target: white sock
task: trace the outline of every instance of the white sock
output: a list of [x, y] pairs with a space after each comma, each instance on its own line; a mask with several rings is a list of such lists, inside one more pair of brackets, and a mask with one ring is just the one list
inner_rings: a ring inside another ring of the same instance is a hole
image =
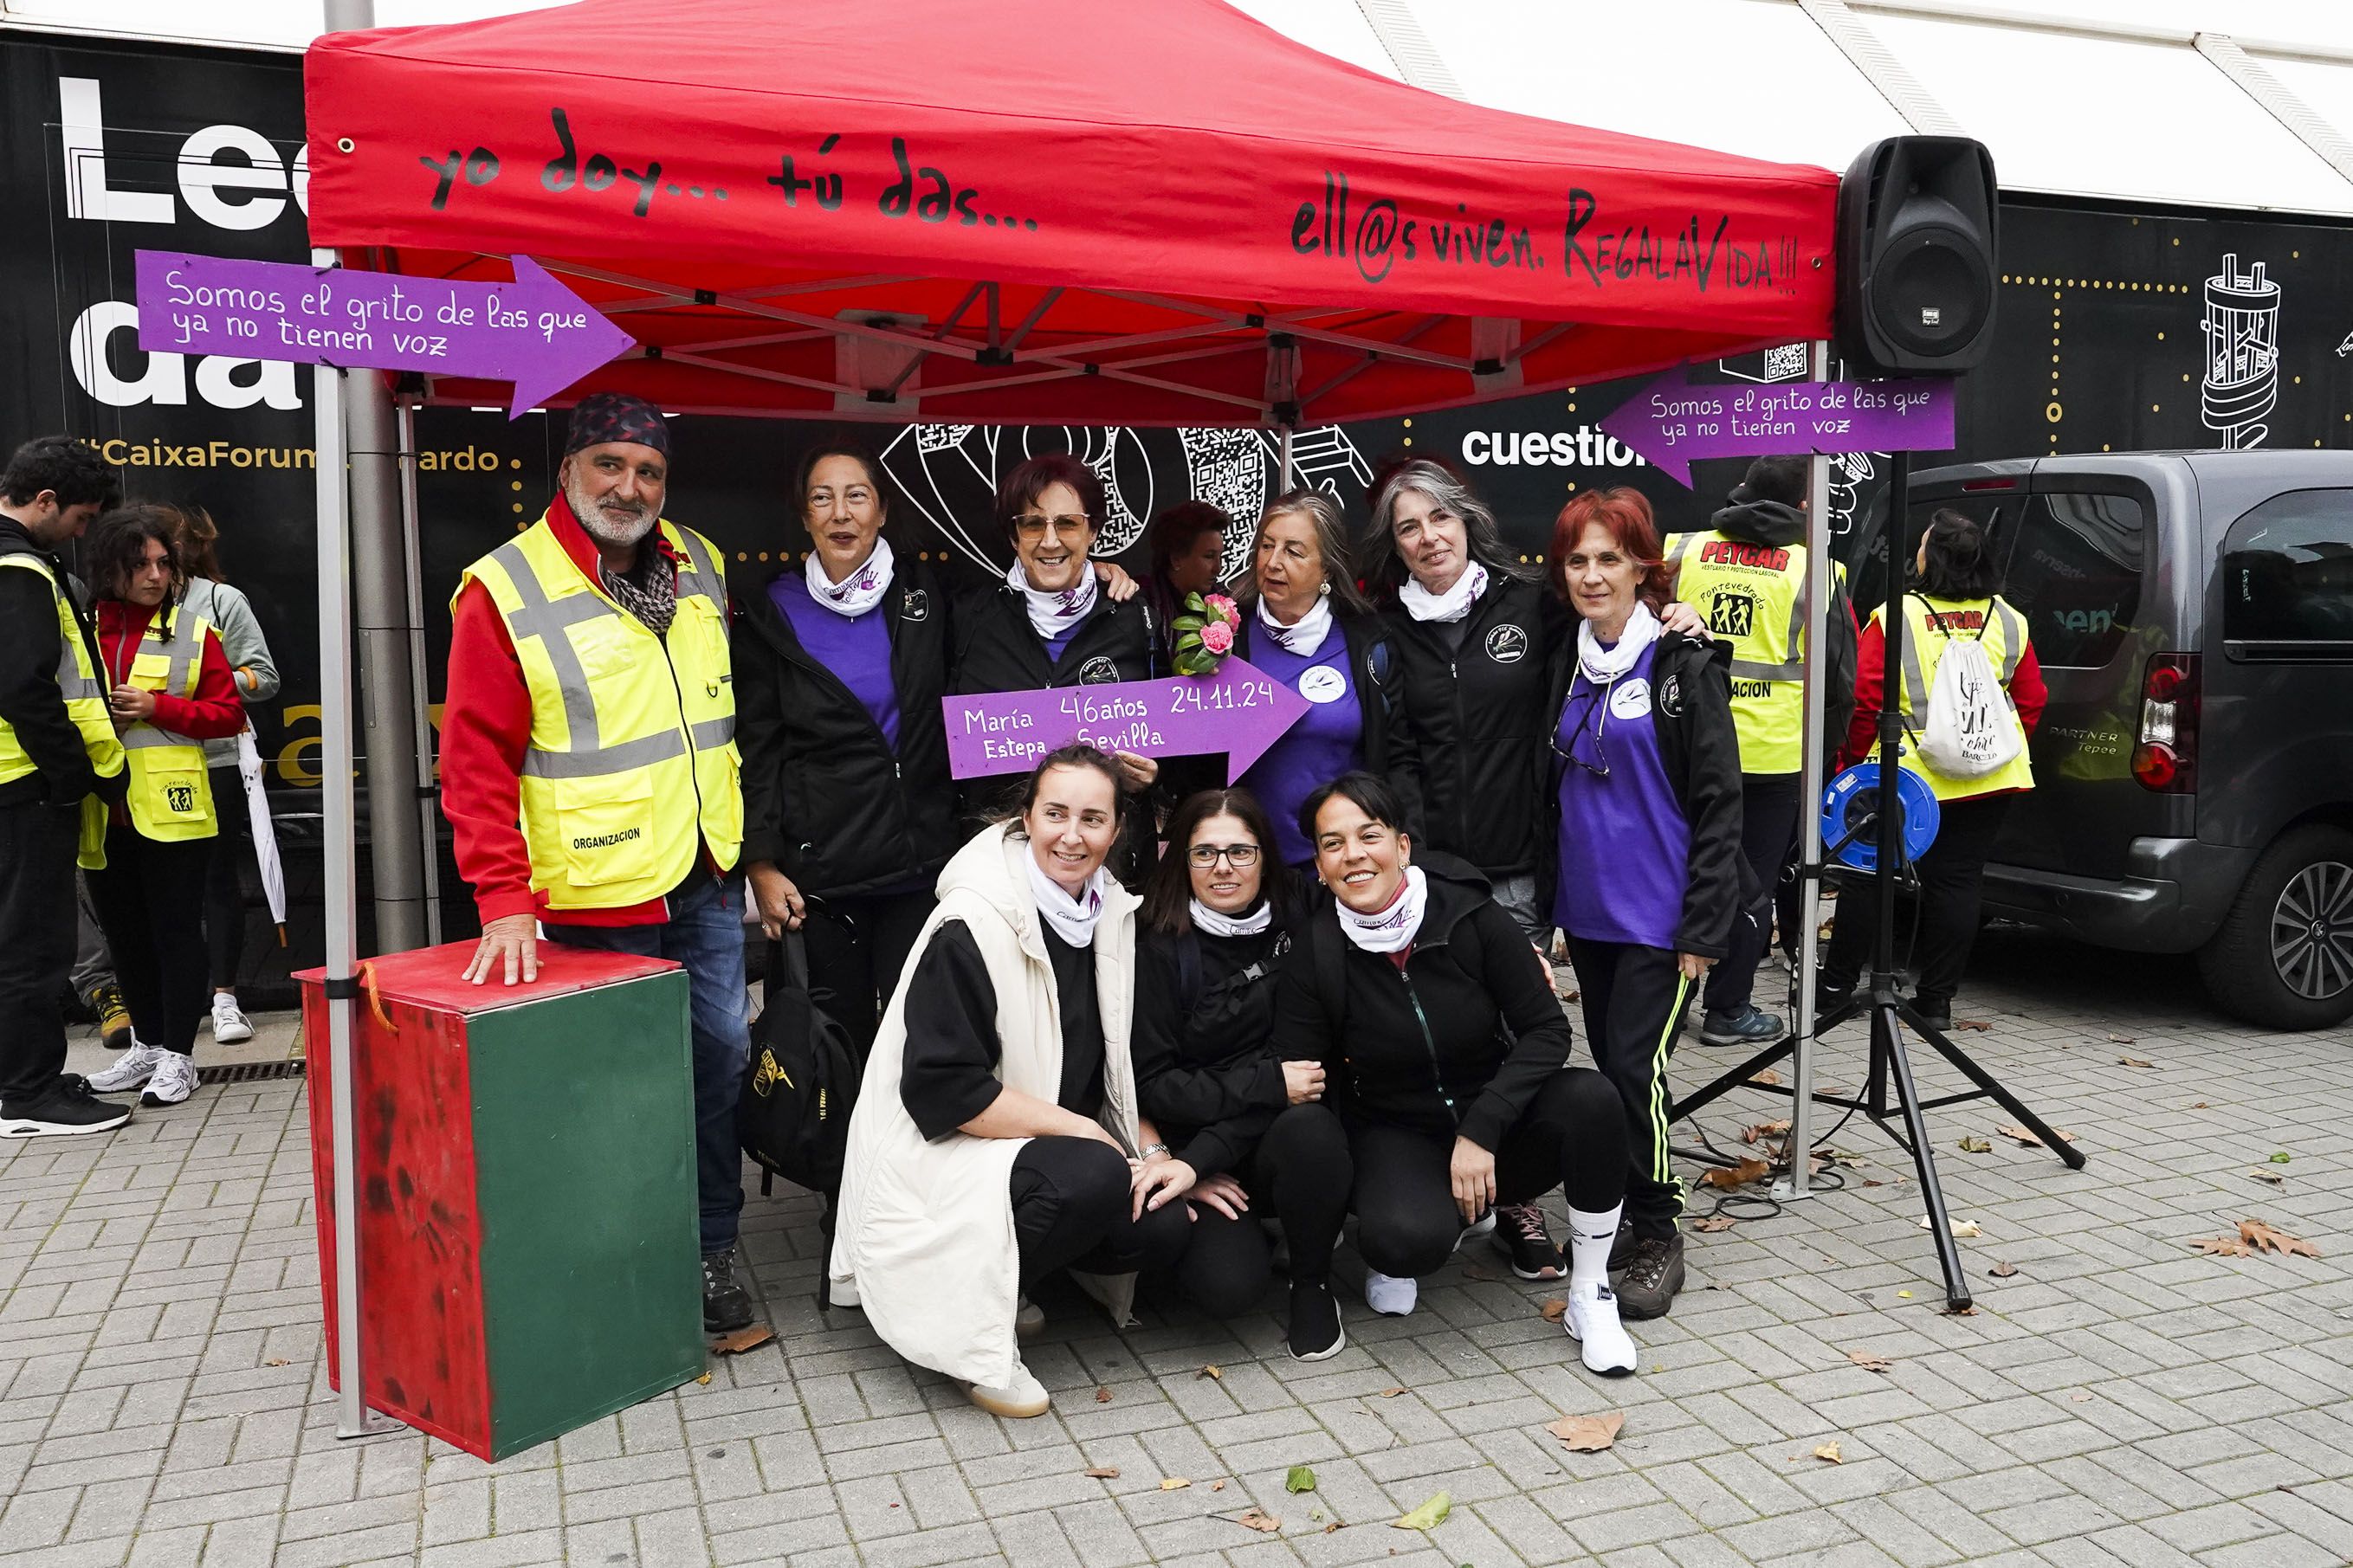
[[237, 998], [233, 992], [216, 989], [214, 993], [214, 1002], [216, 1005], [226, 999], [232, 1005], [236, 1005]]
[[1602, 1213], [1569, 1208], [1569, 1230], [1570, 1285], [1608, 1282], [1609, 1258], [1620, 1225], [1623, 1204]]

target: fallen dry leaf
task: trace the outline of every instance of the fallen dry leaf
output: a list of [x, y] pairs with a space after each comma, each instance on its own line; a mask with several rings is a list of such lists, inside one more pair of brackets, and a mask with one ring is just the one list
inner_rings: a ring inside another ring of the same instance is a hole
[[1959, 1141], [1958, 1147], [1963, 1152], [1978, 1153], [1990, 1153], [1992, 1147], [1990, 1142], [1983, 1138], [1972, 1137], [1964, 1137]]
[[1954, 1030], [1968, 1030], [1982, 1032], [1989, 1032], [1991, 1026], [1989, 1021], [1966, 1018], [1955, 1018], [1951, 1024]]
[[1815, 1447], [1811, 1451], [1811, 1457], [1831, 1464], [1843, 1464], [1840, 1443], [1834, 1440]]
[[290, 1364], [289, 1360], [282, 1358], [274, 1358], [265, 1362], [263, 1364], [268, 1367], [281, 1367]]
[[1716, 1233], [1730, 1230], [1736, 1223], [1733, 1216], [1720, 1214], [1715, 1214], [1699, 1218], [1692, 1223], [1692, 1229], [1703, 1233]]
[[2253, 1257], [2253, 1248], [2244, 1241], [2234, 1236], [2220, 1236], [2194, 1239], [2188, 1244], [2207, 1256]]
[[2071, 1402], [2081, 1403], [2090, 1402], [2094, 1398], [2093, 1394], [2087, 1392], [2077, 1392], [2070, 1395]]
[[2106, 1036], [2106, 1039], [2111, 1043], [2125, 1045], [2137, 1043], [2137, 1037], [2110, 1032]]
[[712, 1373], [706, 1372], [696, 1378], [697, 1384], [707, 1385], [712, 1383]]
[[1202, 1378], [1221, 1381], [1223, 1376], [1222, 1370], [1214, 1363], [1205, 1363], [1197, 1373], [1197, 1380]]
[[1558, 1322], [1566, 1313], [1567, 1304], [1565, 1300], [1558, 1298], [1549, 1298], [1541, 1304], [1540, 1314], [1546, 1321]]
[[1086, 1469], [1083, 1473], [1088, 1478], [1102, 1479], [1113, 1479], [1121, 1478], [1121, 1469], [1117, 1467], [1098, 1467]]
[[1609, 1449], [1624, 1426], [1625, 1416], [1621, 1411], [1610, 1411], [1596, 1415], [1578, 1415], [1564, 1416], [1547, 1425], [1544, 1429], [1557, 1439], [1569, 1452], [1597, 1452]]
[[1779, 1075], [1773, 1068], [1760, 1069], [1746, 1081], [1754, 1084], [1768, 1086], [1778, 1085], [1781, 1081]]
[[1378, 1391], [1376, 1396], [1383, 1398], [1394, 1398], [1403, 1394], [1407, 1391], [1401, 1386], [1393, 1386]]
[[2202, 1110], [2211, 1108], [2208, 1102], [2199, 1101], [2191, 1104], [2188, 1109]]
[[2254, 1179], [2277, 1186], [2283, 1186], [2285, 1179], [2284, 1173], [2258, 1167], [2250, 1169], [2246, 1173]]
[[1163, 1478], [1158, 1484], [1158, 1489], [1164, 1492], [1190, 1488], [1192, 1483], [1188, 1478]]
[[1107, 1386], [1099, 1386], [1095, 1392], [1095, 1401], [1099, 1404], [1107, 1404], [1113, 1401], [1113, 1391]]
[[1345, 1521], [1335, 1521], [1325, 1523], [1323, 1532], [1327, 1535], [1344, 1528]]
[[1955, 1307], [1948, 1304], [1945, 1310], [1945, 1315], [1963, 1317], [1978, 1315], [1978, 1310], [1973, 1305]]
[[1788, 1120], [1778, 1120], [1751, 1125], [1744, 1129], [1742, 1136], [1745, 1142], [1754, 1144], [1763, 1138], [1778, 1137], [1788, 1134], [1792, 1123]]
[[1474, 1263], [1466, 1263], [1462, 1271], [1466, 1279], [1481, 1282], [1501, 1282], [1504, 1276], [1484, 1267]]
[[1887, 1184], [1879, 1179], [1866, 1178], [1862, 1181], [1862, 1185], [1865, 1187], [1875, 1187]]
[[1250, 1530], [1271, 1534], [1279, 1532], [1282, 1525], [1280, 1518], [1268, 1514], [1261, 1509], [1252, 1508], [1233, 1521]]
[[[2034, 1147], [2043, 1146], [2042, 1139], [2031, 1131], [2021, 1126], [2002, 1126], [1996, 1130], [1999, 1134], [2010, 1139], [2024, 1146]], [[2056, 1129], [2055, 1133], [2063, 1142], [2071, 1143], [2074, 1141], [2071, 1129]]]
[[2312, 1244], [2277, 1229], [2258, 1219], [2242, 1219], [2238, 1225], [2238, 1235], [2242, 1241], [2263, 1251], [2295, 1257], [2303, 1257], [2317, 1259], [2322, 1256]]
[[1768, 1176], [1771, 1168], [1767, 1162], [1760, 1159], [1744, 1158], [1732, 1167], [1715, 1167], [1704, 1172], [1700, 1178], [1703, 1184], [1723, 1189], [1732, 1189]]
[[[1954, 1220], [1951, 1225], [1952, 1234], [1955, 1238], [1974, 1238], [1979, 1237], [1981, 1233], [1978, 1222], [1972, 1219]], [[1922, 1215], [1917, 1222], [1918, 1228], [1926, 1230], [1931, 1228], [1930, 1220], [1926, 1215]]]
[[2153, 1068], [2156, 1065], [2153, 1061], [2127, 1056], [2118, 1058], [2118, 1065], [2138, 1068]]
[[1393, 1528], [1424, 1531], [1431, 1530], [1445, 1521], [1451, 1512], [1451, 1501], [1450, 1491], [1441, 1490], [1417, 1508], [1391, 1522]]
[[1227, 1482], [1221, 1479], [1212, 1481], [1209, 1489], [1213, 1492], [1220, 1492], [1225, 1489]]
[[2015, 1276], [2019, 1271], [2015, 1264], [2006, 1261], [1997, 1261], [1988, 1271], [1989, 1276], [1995, 1278], [2008, 1278]]
[[1854, 1364], [1867, 1371], [1883, 1373], [1892, 1373], [1893, 1363], [1886, 1358], [1863, 1351], [1850, 1351], [1847, 1358]]
[[738, 1354], [775, 1340], [774, 1329], [765, 1324], [754, 1324], [744, 1329], [712, 1338], [709, 1344], [713, 1352], [723, 1355]]

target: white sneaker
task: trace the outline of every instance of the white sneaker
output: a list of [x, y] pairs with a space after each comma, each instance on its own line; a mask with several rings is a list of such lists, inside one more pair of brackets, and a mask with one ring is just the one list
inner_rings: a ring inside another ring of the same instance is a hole
[[1588, 1370], [1604, 1376], [1630, 1376], [1637, 1368], [1637, 1348], [1621, 1324], [1615, 1293], [1608, 1284], [1589, 1281], [1572, 1285], [1567, 1298], [1567, 1306], [1562, 1320], [1568, 1337], [1580, 1344], [1582, 1361]]
[[1458, 1249], [1462, 1243], [1472, 1239], [1494, 1235], [1497, 1224], [1495, 1208], [1490, 1207], [1476, 1222], [1461, 1230], [1458, 1237]]
[[1366, 1277], [1365, 1293], [1368, 1307], [1377, 1313], [1394, 1316], [1405, 1316], [1412, 1312], [1418, 1301], [1418, 1282], [1415, 1279], [1392, 1277], [1368, 1268]]
[[966, 1394], [977, 1407], [1001, 1417], [1029, 1418], [1045, 1415], [1051, 1405], [1048, 1393], [1024, 1364], [1017, 1361], [1009, 1386], [994, 1387], [974, 1384], [965, 1384]]
[[155, 1066], [141, 1100], [142, 1105], [151, 1107], [175, 1105], [186, 1100], [196, 1086], [196, 1076], [192, 1056], [163, 1051], [161, 1061]]
[[1043, 1331], [1047, 1321], [1044, 1310], [1024, 1295], [1018, 1300], [1016, 1321], [1017, 1337], [1025, 1339], [1033, 1337]]
[[234, 994], [223, 992], [215, 992], [211, 1009], [212, 1033], [216, 1043], [227, 1045], [248, 1042], [254, 1037], [254, 1028], [248, 1017], [241, 1010]]
[[117, 1093], [136, 1088], [149, 1080], [166, 1058], [174, 1054], [137, 1040], [134, 1034], [132, 1046], [119, 1055], [112, 1065], [88, 1079], [90, 1089], [98, 1093]]

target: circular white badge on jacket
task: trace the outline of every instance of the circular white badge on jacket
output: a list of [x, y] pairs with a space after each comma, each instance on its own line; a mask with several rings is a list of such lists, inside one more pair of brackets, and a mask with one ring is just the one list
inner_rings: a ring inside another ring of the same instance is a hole
[[1638, 719], [1650, 713], [1651, 707], [1651, 685], [1645, 678], [1634, 677], [1613, 683], [1609, 701], [1609, 711], [1613, 716], [1624, 720]]
[[1302, 674], [1297, 688], [1301, 695], [1315, 704], [1326, 704], [1338, 700], [1345, 695], [1347, 689], [1345, 679], [1338, 670], [1329, 666], [1312, 666]]

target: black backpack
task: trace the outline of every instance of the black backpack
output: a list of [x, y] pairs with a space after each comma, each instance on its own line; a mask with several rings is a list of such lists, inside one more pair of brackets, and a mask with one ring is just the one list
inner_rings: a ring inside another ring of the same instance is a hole
[[828, 1211], [841, 1182], [849, 1121], [862, 1073], [858, 1053], [843, 1027], [817, 1008], [809, 993], [805, 947], [797, 931], [769, 945], [765, 1008], [755, 1026], [739, 1099], [736, 1127], [743, 1150], [764, 1170], [826, 1197]]

